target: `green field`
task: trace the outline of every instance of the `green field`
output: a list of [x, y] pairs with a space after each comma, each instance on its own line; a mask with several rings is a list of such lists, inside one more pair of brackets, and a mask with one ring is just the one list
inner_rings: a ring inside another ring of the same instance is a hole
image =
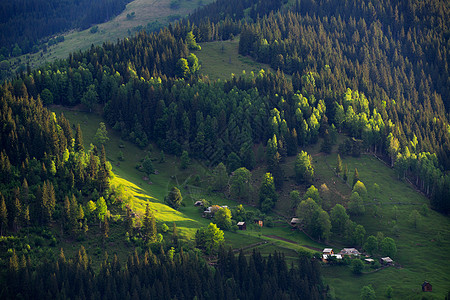
[[[121, 140], [112, 128], [108, 128], [110, 140], [105, 144], [107, 156], [113, 167], [114, 177], [112, 181], [113, 186], [122, 185], [127, 195], [132, 198], [132, 207], [139, 215], [143, 213], [148, 202], [159, 223], [166, 223], [171, 228], [173, 222], [176, 222], [181, 238], [192, 241], [197, 228], [209, 225], [210, 220], [201, 217], [201, 211], [193, 205], [196, 200], [204, 198], [213, 204], [234, 206], [238, 204], [217, 194], [209, 194], [205, 188], [191, 188], [190, 181], [198, 174], [201, 179], [201, 183], [205, 184], [210, 171], [200, 163], [195, 161], [185, 170], [180, 170], [180, 158], [166, 155], [166, 163], [153, 162], [158, 175], [150, 175], [151, 184], [144, 180], [145, 175], [135, 168], [136, 164], [148, 154], [153, 159], [159, 160], [160, 152], [153, 146], [142, 149], [127, 141]], [[293, 253], [297, 251], [313, 251], [302, 246], [319, 249], [324, 246], [311, 240], [301, 232], [296, 231], [292, 232], [288, 224], [285, 220], [278, 223], [272, 228], [264, 227], [260, 229], [255, 226], [249, 226], [249, 231], [225, 232], [225, 237], [228, 244], [237, 249], [266, 241], [272, 245], [277, 251]], [[88, 113], [57, 107], [50, 108], [58, 114], [63, 113], [74, 124], [80, 124], [83, 132], [85, 147], [89, 148], [99, 124], [102, 120], [100, 116], [92, 113]], [[184, 205], [177, 211], [164, 204], [164, 198], [172, 186], [178, 186], [182, 192]], [[276, 238], [272, 238], [267, 236], [275, 236], [295, 241], [295, 243], [286, 242]], [[118, 164], [119, 151], [123, 151], [125, 159]], [[249, 210], [255, 209], [249, 206], [244, 206]], [[113, 244], [112, 251], [116, 251]], [[119, 148], [121, 144], [125, 148]]]
[[[380, 191], [376, 198], [366, 202], [366, 215], [352, 219], [365, 227], [368, 236], [383, 232], [385, 236], [393, 237], [397, 243], [398, 252], [394, 259], [398, 267], [390, 267], [371, 274], [354, 275], [348, 266], [328, 266], [323, 268], [324, 280], [331, 288], [336, 297], [340, 299], [350, 299], [358, 295], [363, 285], [372, 284], [378, 296], [382, 297], [387, 286], [392, 285], [395, 298], [402, 299], [415, 297], [424, 279], [433, 284], [433, 292], [427, 296], [442, 298], [448, 290], [450, 268], [445, 250], [450, 246], [450, 242], [446, 237], [450, 236], [450, 219], [429, 209], [428, 216], [422, 216], [418, 228], [413, 228], [409, 221], [409, 214], [414, 209], [420, 210], [421, 206], [429, 201], [418, 193], [407, 183], [398, 179], [396, 173], [377, 158], [364, 154], [360, 158], [344, 157], [342, 162], [349, 165], [349, 182], [351, 182], [354, 168], [358, 169], [361, 181], [364, 182], [370, 194], [374, 183], [379, 185]], [[115, 177], [112, 181], [113, 185], [123, 185], [127, 192], [133, 199], [133, 208], [141, 214], [149, 202], [159, 222], [165, 222], [171, 227], [172, 222], [176, 222], [180, 234], [184, 239], [192, 241], [195, 232], [199, 227], [207, 225], [210, 221], [201, 217], [201, 211], [192, 205], [195, 200], [204, 198], [215, 204], [233, 206], [237, 204], [216, 194], [210, 194], [203, 188], [188, 188], [194, 176], [199, 175], [204, 185], [209, 175], [209, 170], [200, 163], [195, 161], [185, 170], [181, 171], [179, 158], [166, 155], [166, 163], [153, 163], [159, 174], [150, 176], [151, 184], [143, 180], [143, 174], [135, 169], [135, 165], [148, 153], [155, 159], [159, 159], [160, 151], [153, 146], [143, 150], [128, 142], [121, 139], [108, 127], [110, 140], [106, 143], [107, 157], [112, 163]], [[288, 158], [283, 163], [286, 176], [290, 179], [285, 184], [276, 211], [288, 217], [284, 218], [275, 216], [275, 226], [271, 228], [250, 226], [247, 231], [225, 232], [227, 244], [237, 250], [242, 248], [245, 253], [251, 253], [255, 247], [264, 254], [276, 251], [284, 252], [288, 260], [295, 260], [298, 251], [305, 251], [304, 245], [310, 249], [321, 249], [327, 245], [338, 249], [352, 246], [333, 239], [327, 244], [317, 243], [298, 230], [292, 231], [287, 221], [291, 214], [288, 193], [295, 188], [303, 192], [308, 186], [297, 186], [290, 177], [293, 173], [295, 158]], [[318, 187], [324, 182], [332, 193], [331, 204], [340, 203], [345, 204], [351, 192], [350, 186], [335, 175], [336, 154], [326, 155], [318, 152], [319, 143], [306, 149], [313, 157], [316, 176], [314, 184]], [[59, 114], [62, 110], [71, 123], [80, 123], [83, 131], [86, 148], [92, 139], [101, 119], [98, 115], [58, 108], [52, 108]], [[173, 185], [179, 186], [182, 192], [185, 204], [177, 212], [165, 205], [163, 199]], [[134, 248], [118, 249], [116, 242], [110, 242], [111, 251], [125, 254]], [[253, 172], [254, 179], [264, 173], [264, 168], [258, 168]], [[398, 208], [398, 218], [394, 221], [392, 209], [395, 204]], [[118, 154], [122, 150], [126, 159], [118, 165]], [[92, 240], [91, 249], [98, 251], [99, 243]], [[123, 243], [123, 239], [117, 238], [118, 243]], [[126, 148], [118, 148], [121, 143]]]
[[[27, 54], [10, 60], [11, 68], [16, 70], [21, 64], [28, 65], [33, 69], [45, 63], [53, 61], [57, 59], [64, 59], [68, 57], [70, 53], [88, 49], [92, 45], [98, 45], [108, 41], [114, 43], [119, 39], [123, 39], [131, 34], [135, 34], [135, 28], [141, 26], [145, 27], [149, 23], [155, 22], [155, 25], [166, 26], [172, 21], [186, 16], [201, 5], [205, 5], [214, 1], [210, 0], [180, 0], [178, 9], [174, 9], [170, 8], [171, 0], [134, 0], [128, 4], [123, 12], [112, 20], [108, 22], [96, 25], [99, 30], [95, 33], [91, 33], [91, 28], [82, 31], [74, 30], [62, 34], [65, 41], [49, 47], [45, 54], [42, 50], [34, 54]], [[127, 18], [128, 14], [134, 13], [134, 18]]]
[[252, 58], [243, 56], [238, 53], [239, 37], [232, 40], [211, 42], [205, 43], [200, 43], [202, 50], [193, 52], [199, 59], [201, 66], [200, 73], [207, 76], [212, 80], [220, 79], [222, 80], [229, 79], [232, 73], [238, 76], [244, 71], [248, 73], [252, 72], [257, 73], [262, 69], [267, 70], [271, 68], [268, 65], [256, 62]]

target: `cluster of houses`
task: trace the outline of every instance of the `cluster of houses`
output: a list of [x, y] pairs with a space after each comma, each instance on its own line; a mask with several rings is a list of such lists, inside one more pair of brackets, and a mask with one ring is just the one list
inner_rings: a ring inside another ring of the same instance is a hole
[[[327, 248], [323, 249], [322, 257], [322, 261], [326, 263], [329, 259], [334, 258], [338, 260], [342, 260], [345, 257], [354, 258], [359, 257], [362, 255], [361, 254], [357, 249], [353, 248], [346, 248], [342, 249], [339, 253], [334, 253], [333, 249], [331, 248]], [[381, 263], [386, 266], [393, 265], [394, 261], [389, 257], [384, 257], [380, 259], [380, 263]], [[365, 258], [364, 261], [369, 264], [374, 264], [375, 260], [371, 258]]]
[[[204, 209], [203, 213], [203, 217], [207, 218], [211, 218], [213, 217], [215, 212], [220, 209], [223, 208], [227, 208], [229, 207], [225, 205], [223, 206], [214, 205], [208, 207]], [[239, 230], [246, 230], [247, 226], [246, 222], [238, 222], [237, 225]], [[199, 207], [203, 207], [204, 205], [203, 201], [199, 200], [194, 203], [194, 206]], [[254, 223], [258, 226], [263, 227], [263, 221], [255, 218]]]

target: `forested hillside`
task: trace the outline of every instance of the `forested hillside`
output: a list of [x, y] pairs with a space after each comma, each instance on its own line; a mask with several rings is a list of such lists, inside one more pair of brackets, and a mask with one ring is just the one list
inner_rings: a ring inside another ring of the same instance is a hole
[[[80, 127], [71, 126], [64, 116], [58, 118], [44, 107], [57, 104], [80, 111], [100, 112], [105, 121], [123, 139], [138, 145], [146, 155], [135, 168], [156, 176], [150, 153], [153, 147], [161, 152], [159, 162], [165, 162], [165, 153], [178, 159], [185, 170], [193, 157], [212, 173], [203, 182], [196, 170], [193, 174], [198, 188], [203, 183], [210, 193], [227, 190], [224, 195], [257, 207], [269, 215], [275, 207], [279, 196], [290, 197], [289, 210], [296, 213], [303, 231], [319, 242], [346, 242], [384, 256], [396, 256], [395, 240], [374, 229], [382, 226], [392, 228], [392, 234], [400, 239], [400, 227], [416, 238], [420, 233], [419, 222], [429, 214], [427, 204], [392, 199], [392, 195], [380, 195], [380, 187], [374, 182], [368, 192], [355, 166], [352, 185], [348, 179], [349, 171], [340, 158], [359, 157], [363, 154], [394, 169], [398, 180], [407, 182], [430, 199], [431, 207], [444, 215], [450, 213], [450, 87], [448, 42], [450, 21], [448, 1], [432, 0], [318, 1], [221, 0], [200, 9], [187, 18], [155, 33], [141, 32], [134, 37], [72, 53], [68, 58], [19, 74], [0, 88], [1, 120], [0, 134], [1, 156], [0, 212], [2, 231], [14, 233], [35, 226], [59, 226], [64, 233], [75, 238], [86, 236], [88, 222], [98, 221], [104, 240], [108, 235], [108, 218], [125, 227], [127, 246], [140, 248], [122, 269], [117, 259], [106, 258], [97, 273], [82, 247], [75, 259], [67, 261], [62, 252], [58, 261], [39, 267], [19, 258], [11, 247], [8, 271], [2, 274], [10, 280], [6, 295], [17, 295], [21, 278], [34, 288], [23, 291], [23, 296], [60, 297], [73, 294], [82, 298], [88, 289], [96, 296], [110, 293], [120, 298], [145, 297], [230, 299], [293, 298], [321, 299], [324, 289], [316, 263], [302, 257], [299, 268], [288, 268], [279, 254], [263, 259], [255, 252], [248, 260], [217, 249], [218, 241], [208, 241], [212, 246], [206, 246], [207, 229], [201, 227], [195, 236], [197, 250], [184, 254], [183, 249], [192, 249], [193, 240], [180, 245], [174, 223], [171, 241], [166, 242], [156, 229], [156, 220], [147, 203], [144, 215], [138, 217], [122, 199], [119, 191], [110, 188], [111, 167], [101, 142], [84, 150]], [[270, 66], [275, 71], [243, 72], [224, 80], [214, 81], [200, 73], [202, 63], [196, 55], [202, 51], [201, 42], [217, 42], [239, 38], [239, 54]], [[313, 158], [305, 151], [306, 147], [318, 149], [316, 156], [329, 154], [337, 147], [337, 163], [332, 168], [325, 159], [322, 164], [339, 199], [333, 204], [327, 184], [315, 188]], [[179, 210], [182, 200], [180, 189], [174, 187], [164, 200], [167, 205]], [[251, 171], [256, 169], [262, 177], [256, 202], [247, 201], [254, 191]], [[400, 253], [408, 271], [418, 275], [417, 261]], [[222, 206], [211, 205], [230, 217], [219, 225], [231, 229], [231, 211]], [[420, 237], [438, 249], [443, 242], [438, 231], [435, 237]], [[408, 224], [399, 222], [399, 208], [393, 204], [404, 205], [402, 212], [408, 212]], [[420, 247], [421, 243], [401, 241], [402, 250]], [[181, 185], [171, 173], [165, 190], [173, 180], [188, 190], [190, 175]], [[365, 240], [366, 230], [359, 222], [372, 226], [373, 235]], [[392, 205], [392, 220], [382, 215], [388, 205]], [[198, 256], [203, 250], [208, 257], [211, 268]], [[15, 244], [15, 239], [4, 238], [0, 246]], [[340, 185], [352, 195], [342, 195], [336, 185]], [[366, 207], [371, 210], [373, 218], [364, 217]], [[222, 232], [212, 222], [213, 234]], [[302, 197], [297, 189], [300, 185], [306, 191]], [[262, 221], [249, 216], [246, 222]], [[422, 204], [420, 212], [410, 206]], [[377, 246], [365, 247], [371, 239]], [[39, 276], [50, 278], [40, 283]]]
[[0, 142], [2, 149], [0, 156], [1, 183], [0, 188], [1, 214], [1, 232], [17, 232], [22, 228], [26, 228], [32, 226], [49, 225], [56, 221], [64, 230], [75, 235], [87, 230], [86, 222], [88, 218], [95, 218], [88, 212], [84, 213], [81, 204], [86, 204], [91, 199], [97, 200], [100, 196], [108, 198], [111, 165], [106, 160], [104, 149], [100, 150], [96, 147], [85, 151], [82, 139], [82, 133], [78, 125], [75, 135], [68, 121], [63, 115], [59, 118], [42, 106], [42, 101], [33, 99], [12, 97], [8, 87], [4, 87], [0, 90], [1, 112], [1, 121]]
[[[198, 25], [183, 22], [172, 25], [158, 33], [147, 34], [141, 33], [134, 38], [93, 48], [83, 53], [75, 53], [67, 60], [54, 63], [14, 82], [16, 95], [22, 96], [25, 89], [33, 98], [42, 93], [44, 103], [74, 105], [81, 102], [91, 109], [96, 103], [105, 104], [105, 119], [125, 136], [144, 146], [152, 139], [170, 153], [179, 154], [185, 150], [216, 162], [223, 161], [234, 152], [251, 168], [251, 161], [245, 158], [251, 144], [266, 142], [276, 136], [280, 157], [296, 154], [296, 145], [304, 145], [316, 141], [318, 136], [330, 131], [345, 131], [363, 141], [363, 149], [386, 157], [399, 171], [402, 177], [407, 176], [432, 199], [434, 208], [444, 211], [449, 211], [448, 199], [450, 180], [446, 173], [450, 162], [449, 155], [450, 143], [446, 110], [442, 96], [448, 94], [447, 73], [447, 49], [435, 41], [441, 41], [445, 33], [445, 17], [436, 12], [436, 17], [443, 25], [434, 31], [426, 21], [416, 32], [411, 27], [415, 22], [399, 15], [399, 21], [391, 25], [410, 36], [416, 34], [415, 38], [403, 39], [401, 35], [394, 34], [389, 24], [381, 26], [380, 17], [392, 11], [383, 9], [377, 14], [368, 14], [365, 6], [350, 6], [337, 9], [335, 15], [321, 17], [322, 11], [313, 5], [310, 11], [303, 2], [294, 6], [294, 11], [273, 13], [269, 10], [258, 9], [259, 18], [255, 21], [227, 17], [216, 23], [198, 17]], [[241, 32], [239, 49], [242, 54], [248, 54], [280, 70], [275, 75], [264, 72], [232, 79], [225, 83], [216, 83], [197, 77], [199, 63], [195, 53], [199, 48], [195, 41], [225, 39]], [[338, 14], [343, 8], [353, 9], [361, 17], [357, 20], [347, 13]], [[429, 43], [420, 39], [426, 32], [435, 33]], [[429, 51], [428, 55], [414, 50], [423, 48]], [[292, 81], [285, 78], [285, 72], [292, 75]], [[418, 18], [424, 8], [415, 10]]]
[[11, 1], [0, 1], [0, 43], [1, 47], [0, 60], [1, 61], [11, 55], [15, 56], [30, 52], [37, 52], [42, 42], [43, 37], [47, 39], [53, 35], [71, 29], [85, 29], [94, 24], [105, 22], [124, 10], [126, 4], [131, 0], [104, 0], [96, 1], [84, 0], [80, 1], [68, 0], [11, 0]]
[[58, 261], [39, 267], [34, 272], [26, 262], [14, 255], [8, 271], [8, 288], [4, 290], [2, 295], [7, 298], [13, 298], [20, 293], [23, 299], [63, 298], [68, 299], [96, 299], [105, 297], [109, 299], [269, 299], [323, 299], [319, 266], [317, 261], [312, 262], [306, 258], [302, 258], [297, 265], [289, 269], [283, 257], [278, 253], [263, 259], [259, 253], [253, 253], [248, 261], [242, 252], [237, 258], [233, 252], [220, 251], [216, 267], [210, 266], [194, 252], [186, 253], [182, 251], [174, 256], [174, 252], [154, 254], [150, 251], [139, 257], [137, 253], [130, 255], [126, 264], [122, 265], [116, 256], [110, 258], [106, 256], [99, 271], [95, 273], [83, 246], [73, 259], [66, 259], [64, 252], [60, 253]]

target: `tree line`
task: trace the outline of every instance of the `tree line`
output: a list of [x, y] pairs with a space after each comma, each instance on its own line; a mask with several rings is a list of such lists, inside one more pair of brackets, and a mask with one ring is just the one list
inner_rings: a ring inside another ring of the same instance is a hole
[[67, 0], [63, 1], [33, 0], [14, 0], [0, 2], [0, 43], [2, 47], [0, 55], [1, 61], [11, 56], [15, 56], [31, 52], [36, 52], [40, 50], [41, 45], [49, 40], [49, 37], [67, 30], [77, 28], [84, 30], [94, 24], [102, 23], [112, 18], [124, 10], [129, 0], [111, 0], [91, 1], [83, 0], [79, 1]]
[[[445, 88], [431, 77], [430, 69], [419, 67], [427, 64], [425, 55], [421, 64], [413, 64], [413, 54], [396, 42], [399, 38], [381, 24], [378, 19], [370, 20], [362, 6], [360, 21], [346, 14], [329, 17], [303, 14], [303, 2], [294, 6], [298, 13], [281, 11], [263, 16], [254, 21], [234, 20], [226, 17], [211, 27], [212, 21], [203, 21], [198, 25], [185, 21], [171, 25], [158, 33], [139, 33], [136, 37], [120, 41], [115, 45], [107, 43], [84, 52], [72, 53], [69, 58], [23, 75], [12, 83], [16, 96], [40, 94], [44, 102], [74, 105], [82, 102], [89, 110], [97, 104], [104, 104], [104, 115], [107, 122], [127, 138], [144, 148], [152, 139], [166, 152], [179, 155], [185, 150], [195, 157], [210, 160], [214, 165], [223, 160], [234, 164], [231, 171], [243, 166], [251, 170], [254, 164], [252, 145], [260, 143], [267, 145], [269, 169], [278, 188], [283, 181], [279, 166], [284, 157], [297, 154], [297, 146], [316, 142], [322, 136], [328, 143], [337, 131], [344, 131], [363, 142], [354, 144], [361, 149], [389, 159], [392, 165], [400, 169], [433, 199], [433, 207], [442, 211], [448, 211], [447, 189], [450, 141], [447, 132], [448, 123], [445, 106], [439, 93], [445, 94]], [[199, 62], [193, 51], [200, 51], [196, 40], [204, 39], [201, 28], [207, 29], [208, 39], [226, 38], [224, 33], [241, 32], [239, 50], [258, 59], [269, 59], [280, 71], [251, 73], [222, 82], [210, 82], [207, 77], [198, 76]], [[399, 21], [408, 31], [412, 30], [406, 22]], [[292, 80], [288, 79], [284, 72], [292, 73]], [[422, 45], [417, 38], [412, 45]], [[444, 60], [435, 67], [446, 65]], [[429, 51], [440, 51], [438, 46]], [[355, 48], [356, 41], [362, 46]], [[323, 148], [330, 150], [330, 144]], [[373, 63], [374, 58], [381, 63]]]
[[32, 267], [25, 256], [19, 257], [14, 252], [10, 259], [7, 271], [3, 275], [2, 295], [7, 298], [20, 297], [24, 299], [42, 298], [87, 299], [98, 299], [102, 298], [115, 299], [263, 299], [324, 299], [324, 287], [320, 277], [319, 263], [307, 257], [301, 257], [298, 263], [289, 267], [281, 254], [275, 253], [264, 259], [258, 252], [254, 252], [247, 258], [242, 251], [237, 257], [231, 250], [219, 250], [216, 263], [211, 266], [195, 252], [173, 251], [154, 253], [150, 250], [140, 254], [135, 251], [134, 255], [130, 255], [126, 263], [121, 263], [116, 255], [109, 257], [107, 253], [98, 271], [94, 271], [94, 266], [82, 245], [77, 254], [72, 258], [66, 258], [62, 249], [57, 260]]
[[89, 201], [95, 201], [99, 204], [97, 212], [103, 211], [101, 203], [110, 197], [110, 188], [111, 166], [107, 161], [103, 145], [99, 150], [96, 145], [85, 151], [82, 134], [79, 124], [73, 134], [71, 125], [63, 115], [59, 117], [45, 108], [40, 100], [26, 97], [18, 98], [12, 96], [13, 87], [7, 84], [0, 88], [0, 103], [2, 110], [0, 121], [0, 143], [2, 147], [0, 155], [0, 205], [1, 231], [2, 235], [9, 231], [16, 232], [23, 228], [30, 226], [48, 225], [56, 222], [64, 229], [72, 233], [79, 233], [87, 229], [86, 220], [97, 218], [92, 212], [98, 207], [91, 205], [92, 211], [86, 208]]

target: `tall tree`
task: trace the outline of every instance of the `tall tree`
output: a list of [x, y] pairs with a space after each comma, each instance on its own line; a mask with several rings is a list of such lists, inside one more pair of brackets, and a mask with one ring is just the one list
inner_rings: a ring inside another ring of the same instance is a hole
[[298, 183], [307, 182], [307, 183], [311, 183], [314, 178], [314, 169], [312, 165], [312, 160], [311, 156], [306, 153], [308, 152], [302, 151], [298, 155], [295, 164], [295, 169], [294, 167], [297, 184]]
[[0, 193], [0, 197], [1, 201], [0, 206], [0, 233], [2, 237], [3, 235], [3, 233], [7, 231], [6, 230], [8, 225], [8, 216], [7, 209], [4, 196]]
[[345, 229], [345, 226], [349, 217], [346, 211], [345, 207], [344, 207], [340, 204], [336, 204], [331, 211], [330, 215], [333, 232], [337, 233], [338, 234], [343, 234]]
[[166, 196], [166, 201], [172, 208], [177, 209], [179, 208], [181, 204], [183, 199], [180, 190], [176, 187], [172, 187], [172, 188], [167, 197]]
[[96, 204], [97, 210], [97, 217], [99, 221], [99, 227], [101, 228], [102, 223], [104, 220], [107, 213], [108, 209], [105, 199], [102, 197], [101, 197], [97, 200]]
[[352, 187], [360, 180], [359, 175], [357, 168], [356, 167], [354, 172], [353, 179]]
[[83, 138], [82, 132], [81, 129], [80, 124], [77, 124], [75, 138], [75, 151], [79, 152], [84, 151]]
[[221, 162], [214, 168], [213, 173], [213, 182], [212, 186], [213, 190], [218, 191], [224, 191], [228, 184], [228, 180], [229, 180], [225, 165]]
[[143, 219], [143, 231], [144, 237], [147, 241], [154, 242], [157, 240], [157, 234], [156, 221], [154, 216], [150, 209], [149, 205], [147, 204], [145, 213]]
[[259, 196], [261, 208], [264, 212], [268, 212], [271, 208], [273, 208], [278, 199], [278, 196], [275, 190], [275, 186], [273, 177], [271, 173], [266, 173], [261, 184], [259, 191]]
[[251, 175], [250, 171], [243, 167], [234, 171], [231, 177], [230, 182], [230, 192], [231, 196], [241, 200], [249, 200], [251, 189]]
[[342, 161], [340, 156], [338, 153], [337, 157], [336, 172], [339, 175], [343, 170]]
[[220, 229], [224, 230], [228, 230], [231, 229], [232, 222], [231, 221], [232, 215], [230, 210], [226, 207], [221, 207], [214, 215], [214, 221]]
[[94, 141], [95, 141], [97, 145], [102, 145], [106, 143], [109, 139], [108, 134], [105, 123], [101, 121], [94, 137]]

